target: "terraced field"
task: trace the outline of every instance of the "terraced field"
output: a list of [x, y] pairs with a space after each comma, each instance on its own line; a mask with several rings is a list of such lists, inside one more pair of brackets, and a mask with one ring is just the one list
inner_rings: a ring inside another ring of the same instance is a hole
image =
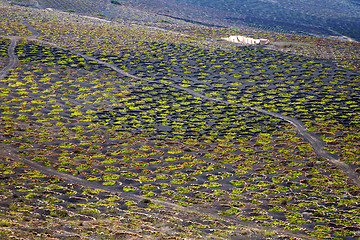
[[[72, 32], [61, 47], [57, 44], [63, 38], [55, 24], [32, 20], [2, 34], [0, 45], [3, 61], [0, 77], [1, 102], [0, 107], [0, 180], [1, 238], [6, 239], [17, 237], [32, 239], [136, 239], [141, 238], [176, 239], [355, 239], [360, 237], [359, 158], [360, 154], [359, 117], [359, 90], [360, 73], [342, 68], [331, 62], [261, 48], [221, 46], [217, 43], [201, 46], [202, 38], [193, 37], [182, 43], [186, 36], [177, 36], [175, 44], [166, 33], [151, 33], [132, 42], [127, 35], [122, 47], [111, 52], [104, 48], [90, 54], [90, 50], [79, 44], [83, 39], [70, 46], [70, 37], [76, 39], [76, 32]], [[82, 25], [79, 21], [79, 29], [86, 29], [88, 23]], [[24, 28], [25, 35], [16, 30]]]

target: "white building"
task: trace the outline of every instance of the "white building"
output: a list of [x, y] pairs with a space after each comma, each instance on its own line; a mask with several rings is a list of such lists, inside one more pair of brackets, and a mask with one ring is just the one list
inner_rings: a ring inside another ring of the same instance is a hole
[[255, 39], [242, 36], [231, 36], [227, 38], [223, 38], [224, 40], [229, 41], [235, 43], [239, 43], [251, 45], [265, 45], [270, 44], [270, 41], [267, 39]]

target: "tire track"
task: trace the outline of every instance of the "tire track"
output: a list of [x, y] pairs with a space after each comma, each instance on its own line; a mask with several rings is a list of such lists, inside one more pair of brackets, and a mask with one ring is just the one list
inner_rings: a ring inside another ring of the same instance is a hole
[[15, 49], [19, 40], [18, 38], [7, 38], [11, 41], [9, 46], [8, 49], [8, 55], [9, 61], [8, 65], [3, 68], [0, 72], [0, 80], [2, 80], [6, 77], [9, 72], [9, 70], [13, 68], [17, 65], [19, 60], [18, 59], [17, 55], [15, 53]]

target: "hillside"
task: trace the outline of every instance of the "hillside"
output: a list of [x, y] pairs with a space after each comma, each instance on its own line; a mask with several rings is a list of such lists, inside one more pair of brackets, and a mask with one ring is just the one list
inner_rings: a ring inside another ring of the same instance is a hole
[[216, 1], [208, 0], [191, 0], [151, 1], [135, 0], [134, 2], [148, 7], [155, 12], [164, 13], [167, 15], [180, 17], [186, 19], [197, 20], [224, 26], [232, 26], [237, 27], [242, 25], [251, 26], [273, 31], [289, 33], [318, 35], [319, 36], [346, 36], [360, 41], [360, 19], [359, 15], [360, 9], [359, 1], [343, 0], [328, 0], [324, 1], [314, 0], [299, 0], [295, 1], [281, 0], [237, 0], [239, 1], [225, 0]]
[[103, 0], [99, 1], [87, 0], [78, 0], [74, 1], [64, 0], [59, 1], [45, 0], [33, 1], [35, 0], [14, 0], [10, 3], [26, 6], [31, 6], [37, 8], [49, 8], [58, 9], [64, 11], [75, 12], [113, 18], [130, 19], [144, 21], [152, 21], [155, 19], [165, 18], [169, 21], [173, 21], [177, 19], [194, 23], [198, 23], [209, 26], [236, 27], [236, 28], [253, 27], [276, 32], [327, 37], [335, 37], [340, 38], [344, 36], [355, 40], [360, 41], [360, 18], [358, 13], [360, 12], [360, 2], [357, 0], [328, 0], [324, 1], [314, 0], [307, 1], [301, 0], [294, 1], [282, 0], [242, 0], [238, 1], [226, 0], [217, 1], [201, 0], [170, 0], [166, 1], [160, 0], [149, 1], [141, 0], [134, 0], [130, 1], [126, 0]]
[[[149, 2], [110, 2], [76, 1], [25, 0], [0, 2], [0, 239], [326, 239], [356, 239], [360, 237], [360, 177], [360, 103], [359, 43], [339, 40], [272, 32], [245, 26], [230, 28], [217, 26], [207, 15], [202, 18], [184, 18], [185, 11], [191, 15], [197, 13], [189, 1], [187, 7], [171, 2], [174, 11], [163, 13], [154, 11]], [[268, 38], [273, 43], [267, 47], [236, 45], [219, 39], [236, 34], [259, 38]], [[208, 5], [205, 10], [211, 12], [215, 6]]]

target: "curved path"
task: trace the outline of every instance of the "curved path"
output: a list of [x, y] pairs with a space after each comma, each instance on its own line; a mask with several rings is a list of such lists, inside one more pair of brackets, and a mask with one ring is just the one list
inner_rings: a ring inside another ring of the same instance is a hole
[[8, 48], [8, 55], [9, 61], [8, 65], [3, 68], [0, 72], [0, 80], [4, 79], [7, 75], [10, 69], [14, 68], [18, 63], [18, 59], [16, 54], [15, 53], [15, 48], [19, 40], [18, 38], [9, 38], [11, 42]]
[[40, 36], [41, 35], [40, 32], [36, 31], [33, 26], [32, 26], [27, 22], [23, 22], [24, 26], [25, 24], [26, 26], [28, 29], [28, 30], [32, 32], [32, 35], [27, 37], [26, 38], [30, 40], [30, 39], [33, 40]]
[[[360, 179], [358, 174], [352, 170], [350, 166], [344, 162], [337, 159], [324, 149], [325, 143], [317, 136], [314, 133], [308, 132], [302, 122], [294, 118], [276, 113], [253, 107], [249, 107], [239, 104], [213, 98], [206, 96], [187, 88], [172, 84], [163, 83], [163, 84], [186, 92], [194, 96], [211, 101], [220, 102], [229, 105], [233, 105], [242, 108], [246, 108], [260, 113], [278, 118], [290, 123], [294, 126], [299, 134], [310, 143], [314, 151], [318, 156], [326, 159], [344, 172], [356, 185], [360, 187]], [[37, 39], [38, 33], [31, 28], [30, 29], [33, 33], [33, 35], [29, 37], [22, 37], [30, 40], [34, 40], [64, 50], [69, 51], [84, 58], [84, 59], [97, 62], [98, 64], [103, 65], [125, 76], [127, 76], [137, 80], [144, 81], [151, 83], [160, 83], [155, 81], [141, 78], [124, 71], [113, 64], [108, 63], [84, 54], [80, 52], [65, 48], [53, 43]], [[10, 69], [14, 67], [18, 63], [18, 59], [15, 53], [15, 48], [18, 41], [21, 37], [13, 37], [3, 36], [2, 37], [12, 40], [8, 50], [10, 62], [0, 73], [0, 79], [5, 77]]]
[[24, 37], [18, 36], [6, 36], [0, 35], [0, 37], [10, 40], [10, 44], [8, 48], [8, 55], [9, 61], [8, 65], [3, 68], [0, 72], [0, 80], [4, 79], [7, 75], [10, 69], [14, 68], [18, 63], [20, 61], [15, 53], [15, 49], [17, 45], [17, 44], [21, 39], [36, 40], [40, 35], [41, 34], [37, 31], [30, 25], [26, 22], [22, 23], [28, 27], [28, 29], [33, 33], [31, 34], [33, 35]]

